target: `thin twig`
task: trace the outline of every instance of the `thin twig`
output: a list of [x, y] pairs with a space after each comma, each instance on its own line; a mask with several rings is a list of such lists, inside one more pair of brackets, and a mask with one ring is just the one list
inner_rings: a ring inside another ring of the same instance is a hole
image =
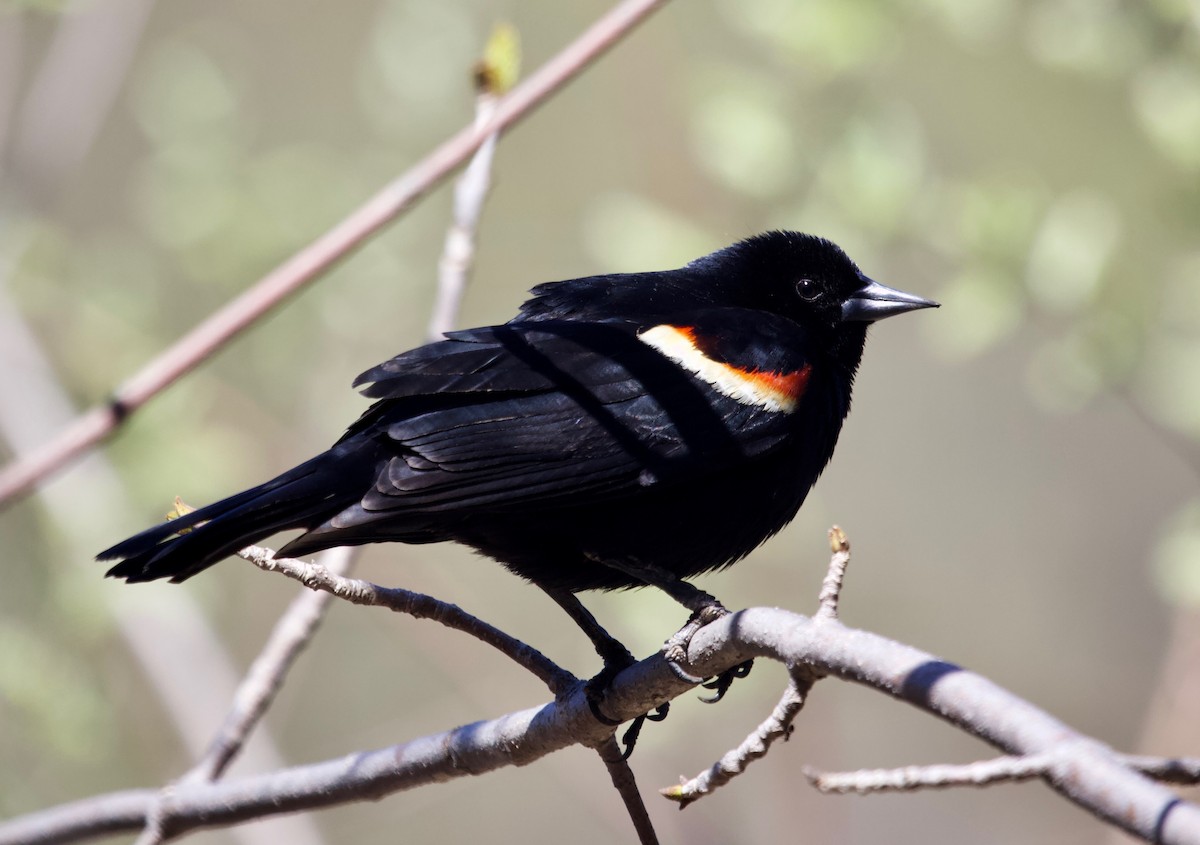
[[[455, 184], [452, 222], [448, 228], [440, 261], [438, 285], [427, 333], [429, 341], [439, 340], [455, 327], [474, 259], [479, 221], [491, 184], [491, 170], [499, 133], [492, 133], [481, 145]], [[500, 98], [511, 86], [518, 72], [519, 61], [515, 30], [506, 25], [495, 29], [474, 72], [476, 91], [475, 127], [486, 126], [495, 114]]]
[[[490, 190], [492, 165], [499, 135], [495, 133], [489, 136], [479, 148], [455, 184], [453, 218], [447, 232], [439, 265], [438, 285], [426, 336], [431, 342], [441, 339], [456, 326], [462, 302], [475, 258], [478, 229], [483, 207]], [[475, 79], [477, 92], [475, 126], [486, 125], [495, 113], [499, 99], [516, 78], [519, 66], [515, 30], [502, 26], [493, 31], [483, 58], [476, 66]], [[658, 839], [632, 772], [614, 737], [610, 736], [596, 748], [628, 813], [641, 845], [658, 845]]]
[[[802, 667], [796, 667], [792, 672], [787, 688], [770, 717], [761, 724], [736, 748], [728, 752], [708, 769], [691, 779], [681, 778], [678, 785], [659, 790], [663, 796], [678, 803], [682, 808], [720, 788], [745, 771], [750, 762], [765, 756], [771, 744], [782, 736], [785, 740], [790, 736], [793, 721], [802, 708], [809, 692], [820, 675]], [[850, 544], [844, 531], [835, 524], [828, 533], [832, 557], [819, 594], [819, 608], [812, 620], [819, 623], [838, 623], [838, 603], [850, 557]]]
[[[426, 337], [431, 341], [439, 340], [454, 328], [465, 292], [474, 255], [479, 216], [490, 187], [490, 172], [498, 135], [493, 133], [478, 149], [456, 186], [454, 210], [454, 218], [446, 234], [442, 257], [439, 263], [439, 281]], [[488, 93], [478, 98], [477, 113], [477, 125], [486, 125], [496, 107], [496, 99]]]
[[614, 736], [608, 736], [596, 749], [601, 759], [607, 767], [613, 785], [621, 797], [638, 836], [640, 845], [658, 845], [658, 839], [626, 755]]
[[[910, 791], [927, 788], [944, 788], [964, 786], [981, 787], [1001, 782], [1019, 782], [1045, 776], [1053, 770], [1057, 759], [1052, 753], [1027, 756], [1007, 756], [960, 765], [942, 764], [844, 772], [823, 772], [807, 766], [804, 773], [813, 785], [822, 792], [867, 794], [877, 792]], [[1200, 784], [1200, 759], [1163, 758], [1129, 755], [1116, 755], [1124, 764], [1156, 781], [1186, 785]]]
[[756, 728], [737, 748], [730, 751], [708, 769], [691, 779], [682, 779], [679, 785], [661, 789], [660, 794], [684, 807], [720, 788], [745, 771], [750, 763], [765, 756], [773, 743], [779, 739], [788, 739], [792, 731], [792, 723], [802, 708], [816, 678], [800, 672], [794, 672], [782, 697], [769, 717]]
[[[188, 751], [198, 759], [209, 741], [209, 720], [226, 705], [239, 682], [235, 664], [192, 596], [185, 590], [164, 591], [150, 603], [145, 592], [101, 590], [96, 594], [108, 605], [113, 624], [150, 683]], [[39, 426], [44, 430], [71, 418], [70, 400], [57, 379], [50, 362], [8, 295], [0, 272], [0, 366], [6, 374], [5, 390], [0, 390], [0, 434], [17, 448], [28, 441]], [[39, 489], [37, 495], [67, 558], [86, 568], [90, 579], [97, 575], [92, 562], [98, 526], [121, 523], [132, 509], [124, 483], [104, 455], [95, 455], [79, 466], [70, 485], [55, 484]], [[283, 759], [267, 736], [256, 750], [258, 766], [277, 767]], [[207, 681], [199, 689], [188, 681], [201, 672]], [[90, 503], [83, 514], [78, 507], [81, 500]]]
[[839, 602], [846, 572], [850, 559], [850, 545], [846, 534], [840, 527], [833, 525], [828, 533], [832, 555], [830, 563], [819, 594], [819, 607], [813, 618], [818, 621], [837, 621], [839, 612]]
[[[229, 712], [204, 757], [182, 780], [217, 780], [243, 747], [247, 738], [269, 708], [297, 657], [307, 646], [319, 627], [334, 596], [330, 592], [305, 590], [298, 594], [276, 624], [261, 652], [251, 666], [234, 696]], [[323, 555], [321, 563], [334, 577], [343, 577], [352, 567], [358, 549], [342, 546]]]
[[463, 610], [456, 605], [438, 600], [430, 596], [398, 588], [386, 588], [361, 579], [351, 579], [334, 574], [322, 565], [288, 558], [275, 558], [272, 550], [259, 546], [248, 546], [237, 554], [265, 571], [278, 572], [303, 584], [310, 589], [324, 591], [354, 604], [383, 607], [418, 618], [429, 618], [447, 627], [465, 632], [498, 650], [543, 681], [554, 694], [560, 694], [579, 681], [576, 677], [553, 662], [539, 651]]
[[119, 386], [107, 402], [86, 412], [44, 446], [30, 452], [0, 471], [0, 506], [27, 492], [37, 483], [108, 436], [136, 410], [303, 287], [334, 266], [403, 213], [471, 156], [489, 137], [512, 126], [592, 63], [667, 0], [623, 0], [497, 104], [495, 114], [485, 125], [465, 127], [322, 236], [275, 269], [208, 318]]
[[[161, 790], [158, 799], [147, 812], [145, 826], [133, 845], [160, 845], [168, 836], [164, 823], [164, 808], [180, 783], [216, 781], [244, 746], [250, 734], [260, 721], [275, 698], [295, 660], [312, 639], [333, 599], [331, 593], [304, 590], [297, 596], [277, 622], [262, 650], [239, 685], [225, 719], [202, 759], [178, 781], [169, 784]], [[324, 556], [322, 564], [339, 576], [351, 568], [357, 550], [349, 547], [335, 548]]]
[[[84, 160], [121, 87], [154, 5], [153, 0], [118, 0], [102, 3], [73, 0], [57, 19], [54, 35], [29, 82], [22, 105], [12, 126], [0, 126], [0, 150], [7, 152], [20, 191], [10, 192], [8, 214], [0, 224], [0, 367], [5, 373], [5, 389], [0, 392], [0, 432], [17, 454], [37, 447], [46, 433], [68, 424], [77, 413], [36, 338], [7, 294], [7, 279], [32, 240], [14, 223], [27, 205], [52, 206]], [[162, 703], [186, 748], [199, 755], [207, 738], [207, 718], [232, 695], [236, 679], [232, 661], [194, 601], [186, 592], [171, 591], [156, 598], [152, 611], [142, 597], [102, 590], [100, 595], [109, 604], [114, 625]], [[80, 467], [71, 484], [45, 486], [39, 492], [68, 558], [88, 566], [95, 548], [95, 526], [116, 524], [129, 509], [125, 487], [102, 455], [97, 455]], [[244, 845], [284, 840], [297, 845], [318, 845], [322, 839], [310, 820], [294, 816], [267, 827], [247, 827], [232, 833]], [[254, 766], [269, 769], [284, 765], [270, 735], [261, 731], [251, 753]], [[201, 691], [182, 680], [198, 673], [206, 679]], [[9, 15], [5, 25], [21, 18]], [[78, 506], [87, 500], [86, 515]]]
[[962, 765], [944, 764], [830, 773], [806, 767], [804, 773], [814, 787], [823, 792], [868, 794], [875, 792], [908, 791], [926, 788], [945, 788], [959, 786], [981, 787], [1000, 782], [1019, 782], [1043, 776], [1049, 771], [1052, 761], [1049, 755], [1008, 756]]

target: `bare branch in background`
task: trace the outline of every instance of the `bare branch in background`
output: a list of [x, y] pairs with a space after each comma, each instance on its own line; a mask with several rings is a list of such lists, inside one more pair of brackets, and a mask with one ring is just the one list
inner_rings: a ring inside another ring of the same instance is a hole
[[74, 0], [58, 15], [55, 35], [14, 121], [12, 135], [12, 170], [21, 180], [25, 193], [41, 208], [51, 203], [91, 149], [123, 85], [154, 4], [153, 0]]
[[[305, 591], [299, 594], [280, 618], [259, 655], [249, 669], [238, 689], [224, 721], [203, 759], [185, 776], [183, 780], [214, 780], [222, 775], [237, 754], [242, 750], [248, 737], [269, 708], [285, 679], [288, 671], [316, 633], [333, 598], [332, 593]], [[342, 547], [331, 550], [322, 556], [322, 564], [333, 576], [342, 577], [352, 568], [358, 548]]]
[[[312, 639], [334, 597], [334, 591], [303, 590], [276, 623], [270, 637], [240, 685], [224, 721], [205, 755], [178, 783], [213, 782], [220, 778], [266, 713], [285, 680], [290, 667]], [[457, 185], [455, 221], [447, 240], [447, 249], [457, 247], [451, 267], [444, 259], [439, 287], [440, 316], [450, 325], [456, 314], [467, 275], [474, 258], [474, 232], [480, 216], [489, 181], [488, 174], [498, 135], [493, 133], [480, 148]], [[345, 592], [346, 576], [359, 549], [344, 546], [324, 554], [320, 565], [325, 586], [340, 585]], [[150, 811], [136, 845], [158, 845], [169, 836], [163, 825], [163, 805], [159, 801]], [[496, 71], [495, 43], [514, 38], [516, 32], [506, 29], [494, 34], [476, 77], [494, 80], [506, 70], [515, 76], [515, 67], [509, 66]], [[485, 123], [495, 111], [496, 95], [511, 88], [511, 79], [502, 87], [480, 83], [476, 124]], [[261, 564], [265, 551], [254, 547], [242, 556]], [[181, 513], [191, 509], [177, 498], [174, 510]], [[176, 787], [170, 783], [160, 794], [165, 801]], [[311, 577], [315, 564], [303, 570]]]
[[[296, 659], [307, 646], [316, 632], [333, 597], [330, 593], [303, 591], [294, 600], [278, 621], [262, 650], [239, 685], [225, 719], [210, 743], [207, 753], [178, 783], [212, 782], [221, 777], [230, 763], [243, 749], [252, 732], [265, 715]], [[145, 827], [134, 845], [159, 845], [168, 835], [163, 827], [161, 808], [157, 804], [148, 811]], [[323, 566], [340, 576], [352, 567], [357, 549], [344, 547], [331, 550], [323, 556]], [[170, 784], [161, 791], [161, 796], [170, 796], [176, 784]]]
[[323, 274], [410, 208], [472, 155], [489, 137], [515, 124], [606, 52], [667, 0], [623, 0], [497, 104], [494, 116], [483, 125], [464, 128], [314, 242], [308, 245], [208, 318], [117, 388], [107, 402], [86, 412], [46, 444], [29, 452], [0, 472], [0, 506], [21, 494], [110, 435], [129, 415], [302, 288]]
[[[198, 828], [230, 825], [275, 814], [360, 800], [510, 765], [524, 765], [560, 748], [582, 743], [600, 753], [644, 843], [657, 841], [629, 768], [621, 757], [610, 728], [596, 724], [574, 678], [527, 646], [448, 605], [425, 596], [345, 578], [327, 568], [294, 561], [276, 561], [254, 549], [249, 554], [262, 568], [279, 570], [324, 593], [304, 594], [280, 623], [206, 757], [178, 783], [163, 790], [133, 790], [82, 801], [0, 824], [0, 844], [70, 841], [142, 828], [139, 845], [161, 842]], [[862, 792], [985, 784], [1040, 778], [1073, 802], [1126, 831], [1154, 842], [1200, 843], [1200, 809], [1147, 779], [1173, 783], [1200, 781], [1200, 760], [1147, 758], [1117, 754], [979, 676], [904, 645], [841, 625], [838, 604], [850, 547], [837, 528], [830, 534], [834, 554], [814, 618], [764, 608], [745, 611], [698, 630], [689, 645], [688, 664], [700, 675], [716, 674], [755, 656], [776, 659], [790, 667], [792, 682], [769, 718], [704, 774], [664, 793], [686, 805], [740, 774], [778, 738], [786, 738], [815, 678], [832, 675], [866, 685], [934, 714], [1006, 752], [1009, 756], [977, 763], [811, 775], [820, 789]], [[333, 595], [440, 619], [492, 643], [543, 679], [560, 696], [551, 704], [393, 747], [219, 783], [215, 782], [260, 719], [289, 666]], [[196, 357], [159, 358], [123, 387], [111, 405], [93, 410], [104, 429], [76, 428], [72, 444], [6, 495], [14, 495], [112, 431], [128, 414], [395, 217], [470, 154], [469, 150], [427, 184], [402, 201], [401, 179], [367, 206], [380, 216], [352, 237], [345, 229], [357, 215], [259, 283], [264, 288], [294, 263], [289, 289], [274, 288], [276, 299], [238, 300], [201, 327], [171, 351]], [[622, 717], [636, 716], [690, 688], [655, 655], [618, 676], [604, 706]], [[498, 110], [442, 147], [467, 136], [479, 162], [501, 129], [500, 107], [512, 98], [491, 105]], [[462, 234], [471, 244], [487, 184], [485, 164], [483, 177], [463, 175], [475, 185], [463, 200]], [[448, 299], [446, 326], [452, 325], [467, 272], [461, 268], [455, 280], [444, 281], [439, 293]], [[658, 3], [624, 3], [644, 15]], [[11, 477], [7, 470], [0, 474], [0, 504]], [[447, 238], [447, 260], [452, 257], [451, 236]], [[61, 511], [79, 517], [77, 506]], [[472, 248], [453, 256], [470, 258]]]
[[[486, 191], [487, 171], [498, 133], [568, 81], [661, 2], [625, 2], [502, 104], [495, 96], [509, 86], [498, 82], [495, 69], [479, 76], [490, 80], [476, 127], [459, 134], [336, 229], [173, 347], [174, 352], [159, 358], [118, 391], [108, 406], [84, 415], [59, 442], [67, 446], [52, 462], [67, 458], [119, 424], [127, 414], [249, 325], [269, 308], [336, 261], [401, 212], [451, 170], [482, 140], [487, 146], [460, 192], [454, 273], [460, 274], [455, 294], [443, 302], [442, 319], [453, 319], [473, 250], [462, 250], [464, 236], [470, 243]], [[242, 687], [226, 723], [207, 754], [183, 782], [207, 781], [218, 777], [266, 709], [292, 659], [314, 629], [330, 595], [315, 593], [303, 596], [281, 621], [278, 632]], [[31, 143], [61, 112], [46, 108], [40, 96], [26, 110], [39, 118], [21, 134], [18, 154], [35, 154], [23, 171], [32, 175], [34, 186], [55, 184], [53, 178], [80, 160], [98, 124], [87, 131], [78, 125], [68, 134], [73, 140], [68, 146]], [[545, 680], [563, 688], [576, 680], [528, 648], [518, 656]], [[449, 625], [466, 616], [453, 607], [407, 593], [408, 611], [436, 615]], [[145, 816], [140, 844], [149, 845], [169, 837], [161, 801], [157, 800]], [[64, 25], [55, 55], [68, 58], [73, 69], [79, 55], [96, 56], [98, 50], [83, 50]], [[104, 114], [112, 96], [88, 96], [92, 109], [71, 110], [77, 125]], [[71, 73], [46, 73], [46, 84], [34, 88], [39, 91], [61, 91]], [[127, 61], [113, 73], [96, 73], [93, 78], [107, 81], [109, 94], [118, 89]], [[505, 635], [490, 628], [475, 634], [503, 649]], [[104, 32], [123, 34], [121, 14], [104, 18]], [[131, 14], [139, 0], [115, 0], [129, 6], [129, 19], [145, 20]], [[43, 419], [31, 429], [39, 433], [47, 427]], [[395, 605], [399, 591], [384, 592]], [[327, 572], [328, 583], [346, 584]], [[23, 437], [17, 437], [18, 451], [26, 451]], [[107, 43], [99, 37], [88, 43], [93, 47]], [[507, 70], [515, 74], [515, 59]]]
[[[491, 185], [491, 171], [498, 134], [494, 133], [485, 140], [455, 184], [452, 222], [448, 229], [439, 266], [439, 281], [427, 335], [430, 341], [439, 340], [455, 327], [471, 269], [474, 262], [478, 223]], [[519, 71], [519, 48], [515, 29], [503, 25], [496, 28], [474, 73], [477, 94], [475, 123], [477, 127], [487, 125], [495, 113], [500, 97], [513, 86]]]
[[[38, 194], [40, 206], [51, 204], [87, 153], [107, 116], [140, 40], [152, 3], [147, 0], [108, 0], [104, 2], [75, 2], [59, 17], [50, 48], [34, 75], [21, 108], [14, 112], [11, 126], [0, 121], [0, 151], [12, 141], [13, 170], [33, 175], [27, 187]], [[233, 662], [188, 593], [179, 590], [157, 595], [151, 605], [144, 594], [104, 592], [117, 630], [153, 688], [184, 745], [198, 757], [207, 745], [210, 715], [226, 706], [237, 684]], [[6, 374], [5, 390], [0, 391], [0, 433], [17, 453], [35, 449], [46, 432], [66, 425], [76, 413], [52, 366], [7, 292], [7, 281], [28, 240], [14, 236], [10, 225], [0, 240], [5, 251], [0, 256], [0, 366]], [[119, 523], [130, 508], [124, 485], [103, 456], [95, 454], [82, 464], [70, 486], [48, 485], [38, 491], [71, 560], [91, 563], [98, 526]], [[322, 842], [315, 828], [307, 818], [287, 818], [262, 829], [247, 827], [233, 832], [238, 841], [251, 845], [284, 839], [302, 845]], [[261, 732], [247, 752], [252, 765], [264, 770], [284, 765], [268, 732]], [[0, 32], [14, 56], [19, 55], [20, 32], [14, 15], [0, 16]], [[187, 683], [199, 673], [206, 678], [203, 686]]]

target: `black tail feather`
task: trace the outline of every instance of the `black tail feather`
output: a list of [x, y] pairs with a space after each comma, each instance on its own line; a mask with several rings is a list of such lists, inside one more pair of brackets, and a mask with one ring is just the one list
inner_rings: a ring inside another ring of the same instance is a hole
[[329, 460], [331, 453], [325, 453], [265, 483], [146, 530], [100, 553], [97, 560], [119, 560], [106, 574], [132, 583], [168, 578], [175, 582], [185, 580], [230, 555], [279, 531], [317, 526], [360, 498], [364, 482], [343, 463]]

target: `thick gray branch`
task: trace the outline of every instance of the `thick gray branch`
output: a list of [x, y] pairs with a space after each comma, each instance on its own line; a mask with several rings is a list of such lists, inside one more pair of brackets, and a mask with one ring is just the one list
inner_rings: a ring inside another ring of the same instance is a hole
[[[689, 672], [711, 676], [753, 657], [770, 657], [789, 665], [863, 684], [937, 715], [1011, 755], [1035, 755], [1048, 761], [1044, 780], [1072, 802], [1147, 841], [1200, 845], [1200, 809], [1143, 776], [1107, 746], [1081, 735], [1044, 712], [980, 676], [911, 647], [827, 619], [819, 621], [778, 609], [755, 608], [730, 615], [700, 630], [691, 641]], [[393, 792], [513, 765], [526, 765], [554, 751], [576, 744], [596, 746], [612, 734], [592, 717], [579, 687], [558, 702], [384, 749], [354, 754], [340, 759], [222, 783], [181, 785], [158, 806], [164, 828], [171, 836], [193, 828], [221, 826], [266, 815], [376, 798]], [[153, 807], [157, 792], [110, 795], [0, 825], [0, 844], [67, 842], [118, 830], [136, 830], [144, 821], [133, 805]], [[604, 700], [604, 711], [627, 720], [689, 689], [656, 655], [619, 674]], [[115, 818], [101, 817], [97, 806], [116, 806]]]

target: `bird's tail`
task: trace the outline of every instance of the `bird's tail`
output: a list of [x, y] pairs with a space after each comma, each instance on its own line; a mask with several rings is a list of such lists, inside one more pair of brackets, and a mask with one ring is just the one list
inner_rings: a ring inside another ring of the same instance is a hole
[[331, 449], [268, 482], [146, 530], [98, 554], [98, 561], [119, 560], [106, 574], [132, 583], [167, 578], [174, 582], [181, 582], [228, 556], [279, 531], [317, 526], [359, 499], [370, 483], [375, 463], [360, 456], [336, 455]]

